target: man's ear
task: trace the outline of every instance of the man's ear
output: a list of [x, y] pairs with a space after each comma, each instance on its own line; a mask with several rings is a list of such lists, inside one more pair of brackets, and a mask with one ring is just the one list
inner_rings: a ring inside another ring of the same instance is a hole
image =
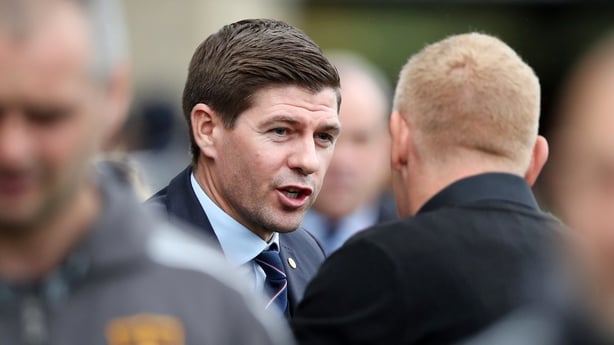
[[525, 179], [530, 186], [533, 186], [537, 179], [541, 171], [547, 160], [549, 153], [549, 148], [546, 139], [539, 134], [534, 145], [530, 164], [525, 174]]
[[391, 167], [396, 170], [400, 170], [407, 165], [409, 153], [410, 137], [411, 135], [409, 126], [406, 119], [397, 111], [393, 111], [390, 118], [390, 128], [391, 150]]
[[206, 104], [200, 103], [194, 106], [191, 112], [192, 133], [195, 141], [200, 150], [203, 155], [209, 158], [216, 158], [217, 152], [215, 145], [215, 139], [214, 134], [223, 124], [218, 114]]

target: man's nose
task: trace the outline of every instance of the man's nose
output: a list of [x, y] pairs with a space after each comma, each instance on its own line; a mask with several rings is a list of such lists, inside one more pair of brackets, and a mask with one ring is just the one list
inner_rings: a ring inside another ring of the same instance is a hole
[[305, 175], [309, 175], [314, 173], [320, 169], [320, 158], [318, 155], [316, 144], [312, 136], [311, 138], [306, 138], [297, 143], [294, 150], [288, 160], [289, 167], [298, 171]]
[[27, 124], [23, 116], [17, 111], [0, 114], [0, 165], [7, 167], [11, 167], [28, 158], [28, 155], [32, 148], [33, 140]]

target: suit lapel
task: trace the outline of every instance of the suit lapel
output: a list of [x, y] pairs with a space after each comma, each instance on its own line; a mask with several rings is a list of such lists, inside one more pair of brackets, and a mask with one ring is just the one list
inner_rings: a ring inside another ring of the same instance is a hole
[[[289, 303], [288, 312], [292, 315], [294, 310], [304, 291], [305, 282], [302, 282], [303, 276], [298, 265], [300, 263], [298, 258], [296, 258], [294, 250], [287, 245], [281, 242], [280, 254], [288, 280], [288, 299]], [[295, 264], [293, 268], [290, 264], [290, 258]]]
[[303, 255], [302, 251], [295, 250], [295, 248], [302, 248], [309, 252], [298, 234], [294, 232], [280, 234], [280, 254], [288, 280], [288, 288], [289, 310], [291, 316], [304, 294], [305, 289], [311, 278], [315, 273], [322, 259], [317, 260]]

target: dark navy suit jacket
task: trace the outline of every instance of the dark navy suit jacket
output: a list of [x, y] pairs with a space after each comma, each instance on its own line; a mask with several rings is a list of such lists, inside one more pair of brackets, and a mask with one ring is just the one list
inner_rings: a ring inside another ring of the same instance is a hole
[[[291, 316], [302, 297], [307, 284], [316, 273], [325, 257], [323, 250], [313, 236], [302, 228], [288, 233], [280, 233], [280, 253], [288, 279], [288, 290], [289, 306], [288, 311]], [[191, 186], [190, 177], [192, 169], [188, 167], [171, 180], [168, 186], [159, 191], [149, 199], [146, 203], [150, 205], [161, 207], [167, 212], [171, 220], [186, 222], [200, 230], [221, 250], [221, 247], [213, 229], [196, 196]], [[296, 264], [294, 268], [289, 265], [290, 258]]]

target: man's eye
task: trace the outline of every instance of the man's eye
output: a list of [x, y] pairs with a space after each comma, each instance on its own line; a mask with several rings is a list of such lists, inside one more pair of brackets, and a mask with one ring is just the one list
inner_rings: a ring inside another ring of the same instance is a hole
[[288, 134], [288, 130], [285, 128], [274, 128], [276, 129], [272, 129], [271, 132], [279, 136], [284, 136]]
[[315, 135], [317, 136], [316, 137], [319, 141], [329, 143], [333, 143], [335, 139], [333, 136], [327, 133], [319, 133]]
[[70, 114], [70, 110], [64, 109], [56, 109], [50, 108], [48, 109], [28, 109], [27, 114], [28, 118], [32, 121], [39, 124], [46, 125], [57, 123], [68, 117]]

